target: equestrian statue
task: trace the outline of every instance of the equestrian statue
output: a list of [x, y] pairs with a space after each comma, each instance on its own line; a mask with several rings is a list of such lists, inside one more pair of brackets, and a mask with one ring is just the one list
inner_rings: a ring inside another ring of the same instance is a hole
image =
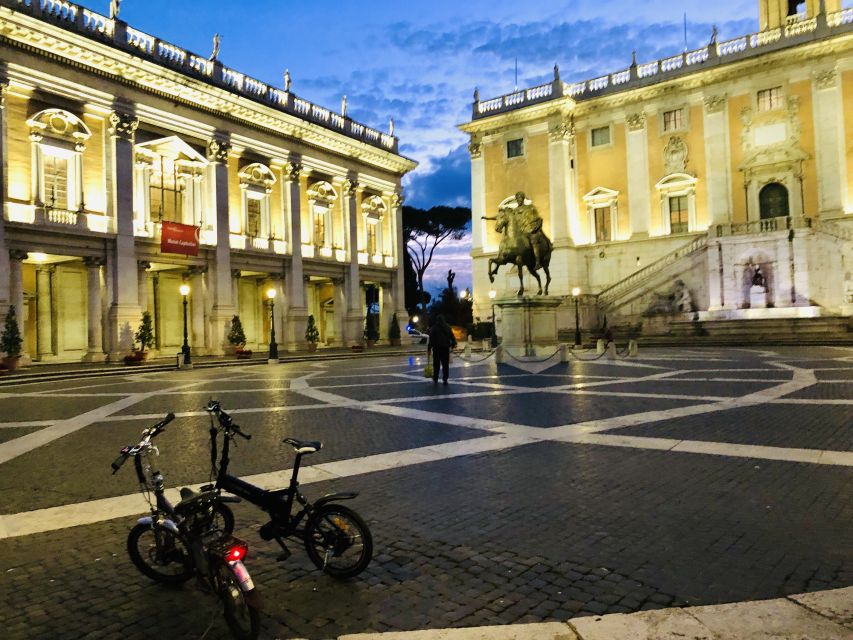
[[490, 282], [494, 282], [495, 276], [502, 265], [509, 264], [517, 266], [520, 288], [516, 294], [520, 297], [524, 295], [523, 271], [525, 266], [539, 285], [538, 296], [544, 293], [538, 270], [543, 269], [546, 276], [544, 295], [548, 295], [548, 290], [551, 280], [549, 266], [553, 245], [542, 230], [543, 221], [535, 207], [531, 204], [526, 204], [526, 196], [522, 191], [515, 194], [514, 202], [507, 206], [500, 207], [496, 217], [483, 216], [483, 220], [496, 221], [495, 230], [502, 235], [497, 256], [489, 259], [489, 274]]

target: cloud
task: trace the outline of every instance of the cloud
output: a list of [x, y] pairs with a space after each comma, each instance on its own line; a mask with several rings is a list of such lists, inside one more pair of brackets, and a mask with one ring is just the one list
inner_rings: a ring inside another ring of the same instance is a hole
[[413, 174], [406, 185], [407, 203], [412, 206], [427, 209], [435, 205], [464, 206], [470, 207], [471, 202], [470, 181], [470, 159], [466, 145], [462, 144], [442, 158], [433, 161], [430, 172]]

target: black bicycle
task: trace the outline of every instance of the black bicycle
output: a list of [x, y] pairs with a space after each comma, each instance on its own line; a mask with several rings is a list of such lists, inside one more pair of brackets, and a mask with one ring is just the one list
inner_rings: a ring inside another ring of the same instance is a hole
[[218, 491], [210, 490], [197, 493], [186, 487], [180, 490], [182, 500], [173, 506], [165, 496], [163, 475], [152, 468], [151, 459], [160, 453], [152, 441], [175, 417], [171, 412], [164, 420], [143, 431], [143, 439], [136, 445], [124, 447], [112, 466], [114, 475], [129, 457], [133, 457], [136, 472], [142, 491], [149, 503], [151, 515], [139, 519], [128, 535], [127, 548], [132, 562], [147, 577], [167, 585], [180, 585], [195, 576], [202, 590], [213, 593], [222, 601], [224, 617], [235, 638], [239, 640], [256, 640], [260, 631], [260, 602], [252, 580], [243, 562], [249, 549], [247, 543], [232, 536], [233, 518], [229, 521], [219, 513], [222, 503]]
[[[295, 537], [302, 541], [309, 557], [316, 566], [330, 576], [339, 579], [351, 578], [362, 572], [371, 561], [373, 550], [372, 536], [366, 522], [353, 510], [334, 501], [355, 499], [359, 494], [355, 492], [342, 492], [325, 495], [313, 504], [300, 492], [297, 478], [303, 456], [313, 454], [322, 448], [322, 442], [304, 441], [287, 438], [282, 441], [292, 446], [296, 454], [290, 485], [285, 489], [265, 490], [228, 474], [230, 443], [238, 435], [246, 440], [250, 439], [221, 407], [218, 401], [211, 400], [205, 408], [211, 416], [210, 438], [211, 473], [215, 478], [215, 483], [202, 488], [229, 492], [254, 504], [269, 514], [271, 520], [260, 528], [260, 535], [265, 540], [276, 540], [283, 550], [278, 560], [286, 560], [291, 554], [284, 542], [285, 538]], [[218, 502], [216, 506], [224, 522], [234, 522], [233, 514], [226, 504]], [[221, 457], [217, 462], [217, 437], [220, 430], [224, 433]], [[302, 507], [296, 514], [292, 514], [295, 501]]]

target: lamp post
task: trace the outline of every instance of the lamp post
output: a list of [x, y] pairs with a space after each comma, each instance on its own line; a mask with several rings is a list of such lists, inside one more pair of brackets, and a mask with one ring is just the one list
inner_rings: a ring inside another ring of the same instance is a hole
[[495, 305], [494, 303], [497, 293], [495, 290], [490, 290], [488, 294], [491, 301], [492, 301], [491, 308], [491, 312], [492, 332], [490, 344], [491, 348], [496, 348], [498, 344], [497, 340], [496, 329]]
[[191, 365], [191, 354], [188, 339], [188, 327], [187, 320], [188, 298], [190, 291], [190, 286], [185, 283], [181, 284], [179, 289], [180, 293], [183, 297], [183, 343], [181, 351], [183, 356], [183, 362], [184, 366]]
[[581, 335], [579, 321], [579, 297], [581, 293], [581, 289], [575, 286], [572, 290], [572, 294], [574, 298], [575, 306], [575, 321], [576, 325], [575, 336], [575, 345], [580, 347], [581, 343]]
[[266, 292], [270, 307], [270, 336], [268, 362], [273, 363], [278, 361], [278, 352], [275, 331], [274, 301], [276, 294], [275, 288], [271, 287]]

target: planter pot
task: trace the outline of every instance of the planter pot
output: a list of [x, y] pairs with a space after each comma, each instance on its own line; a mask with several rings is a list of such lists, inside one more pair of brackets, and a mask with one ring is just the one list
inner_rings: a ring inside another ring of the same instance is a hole
[[402, 341], [401, 338], [394, 338], [390, 339], [390, 345], [393, 346], [398, 347], [402, 345]]
[[253, 353], [252, 351], [238, 351], [240, 352], [235, 352], [237, 359], [249, 359], [252, 357]]
[[308, 351], [309, 353], [313, 353], [317, 351], [317, 343], [315, 342], [309, 342], [308, 345]]
[[20, 356], [14, 356], [12, 357], [4, 357], [2, 360], [4, 368], [9, 371], [15, 371], [18, 367], [20, 359]]
[[358, 344], [356, 345], [352, 345], [351, 350], [352, 348], [352, 352], [359, 353], [364, 351], [364, 345]]
[[376, 341], [368, 339], [367, 341], [366, 339], [366, 344], [367, 348], [371, 348], [375, 346]]

